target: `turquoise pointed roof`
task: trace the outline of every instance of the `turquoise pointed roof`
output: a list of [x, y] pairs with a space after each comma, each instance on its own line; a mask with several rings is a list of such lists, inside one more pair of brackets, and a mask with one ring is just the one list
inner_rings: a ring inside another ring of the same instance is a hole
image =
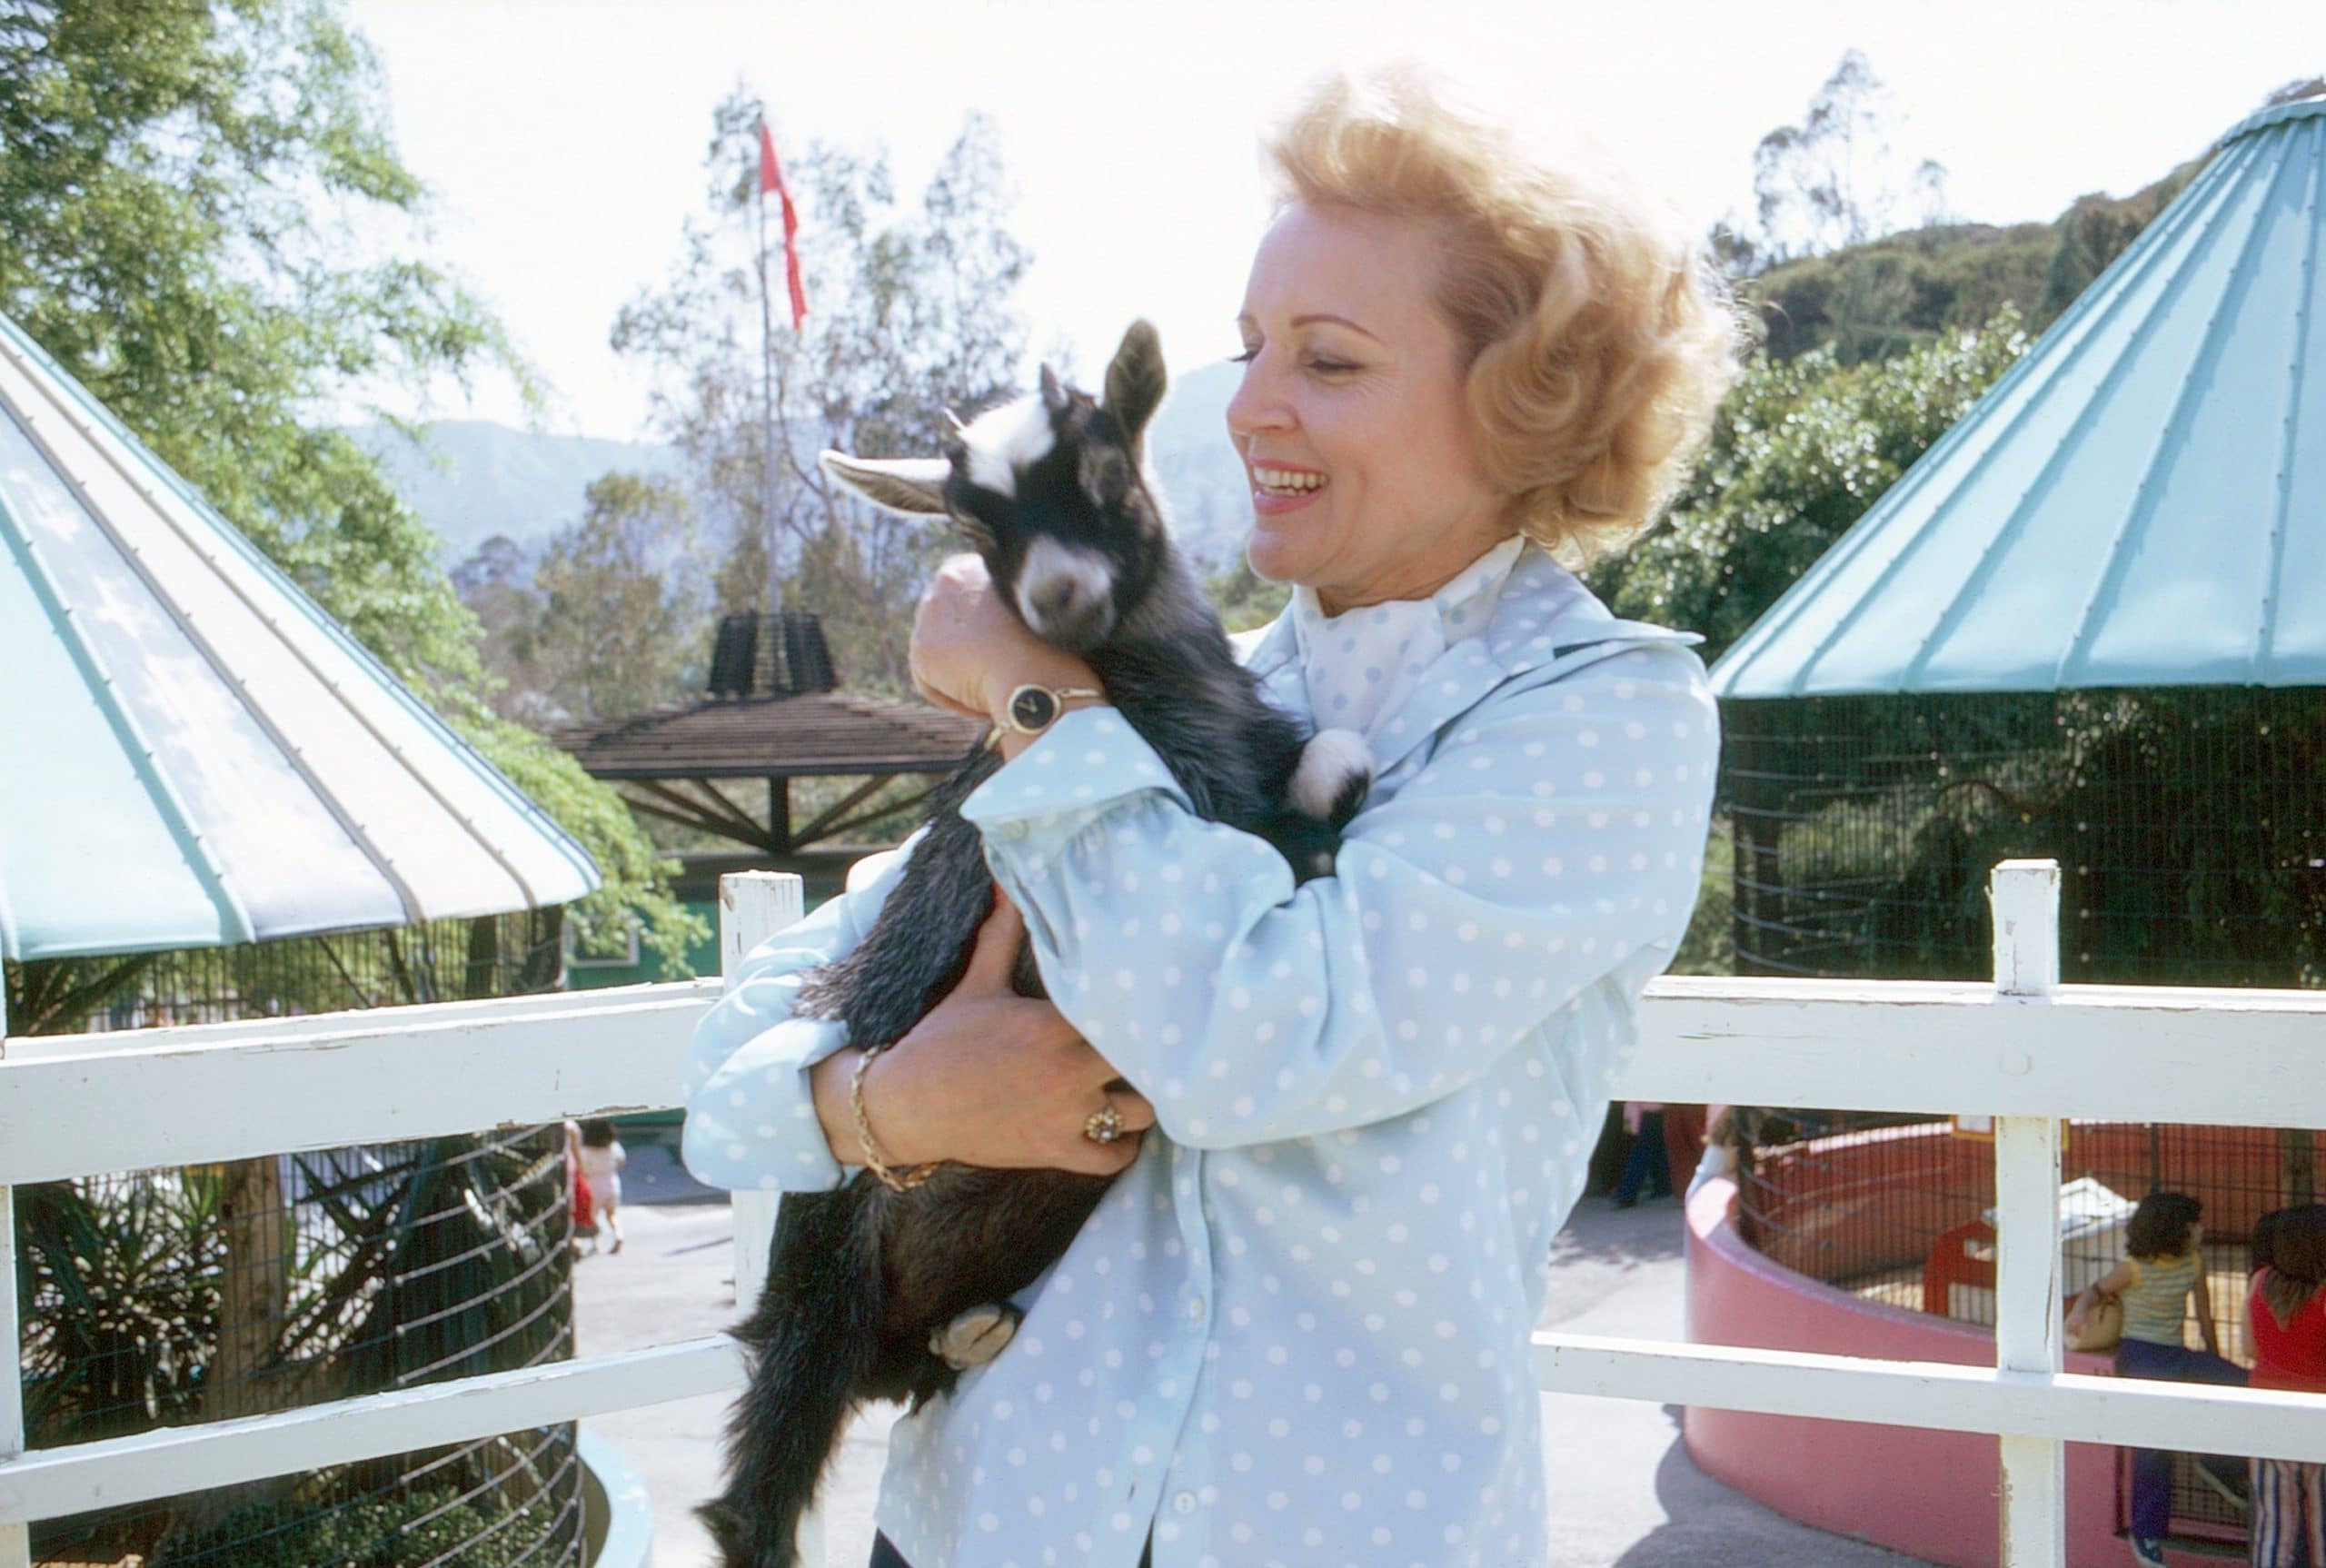
[[0, 956], [19, 959], [189, 948], [549, 906], [585, 897], [600, 880], [589, 854], [423, 705], [14, 324], [0, 317]]
[[1953, 427], [1717, 662], [1712, 679], [1722, 697], [2229, 684], [2272, 687], [2326, 685], [2326, 284], [2320, 251], [2326, 217], [2326, 98], [2311, 98], [2257, 113], [2225, 136], [2207, 167], [1963, 419]]

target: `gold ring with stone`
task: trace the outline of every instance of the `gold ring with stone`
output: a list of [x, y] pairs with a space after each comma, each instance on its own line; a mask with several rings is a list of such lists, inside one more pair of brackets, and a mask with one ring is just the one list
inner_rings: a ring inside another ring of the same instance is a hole
[[1125, 1131], [1119, 1113], [1110, 1100], [1104, 1107], [1086, 1119], [1082, 1136], [1095, 1143], [1105, 1145], [1119, 1140]]

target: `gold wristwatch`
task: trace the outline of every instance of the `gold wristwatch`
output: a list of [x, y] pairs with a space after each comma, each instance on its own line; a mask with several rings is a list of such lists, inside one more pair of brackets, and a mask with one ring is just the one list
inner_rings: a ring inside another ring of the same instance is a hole
[[1052, 688], [1035, 683], [1022, 683], [1011, 690], [996, 725], [996, 741], [1004, 729], [1030, 738], [1045, 732], [1064, 711], [1067, 701], [1080, 699], [1102, 700], [1105, 694], [1097, 689], [1079, 687]]

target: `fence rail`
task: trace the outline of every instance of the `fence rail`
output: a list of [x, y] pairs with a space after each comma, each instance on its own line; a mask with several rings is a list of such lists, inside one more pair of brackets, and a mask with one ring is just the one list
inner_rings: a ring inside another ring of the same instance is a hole
[[[1538, 1382], [1547, 1391], [1994, 1434], [2003, 1446], [2006, 1568], [2064, 1562], [2062, 1443], [2165, 1444], [2326, 1462], [2326, 1420], [2305, 1396], [2138, 1383], [2061, 1373], [2058, 1121], [2073, 1116], [2253, 1126], [2326, 1126], [2326, 994], [2057, 986], [2055, 866], [2008, 861], [1995, 873], [1997, 977], [1994, 986], [1708, 978], [1659, 980], [1643, 1009], [1643, 1039], [1609, 1087], [1629, 1097], [1997, 1116], [1998, 1365], [1992, 1369], [1549, 1335], [1536, 1337]], [[664, 1106], [673, 1100], [689, 1032], [718, 993], [712, 981], [296, 1019], [0, 1042], [0, 1344], [17, 1332], [8, 1220], [10, 1186], [134, 1166], [200, 1163]], [[740, 1363], [723, 1340], [704, 1339], [248, 1418], [26, 1454], [15, 1380], [0, 1381], [0, 1568], [25, 1568], [30, 1521], [720, 1391], [740, 1381]], [[730, 878], [722, 888], [721, 952], [726, 964], [798, 915], [796, 878]], [[737, 1195], [738, 1291], [748, 1298], [760, 1275], [771, 1195]]]

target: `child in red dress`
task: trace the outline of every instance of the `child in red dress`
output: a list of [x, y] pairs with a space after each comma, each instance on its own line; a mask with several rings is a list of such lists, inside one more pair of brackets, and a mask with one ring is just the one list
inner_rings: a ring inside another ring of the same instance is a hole
[[[2266, 1217], [2267, 1260], [2253, 1277], [2247, 1302], [2249, 1333], [2255, 1357], [2251, 1386], [2326, 1394], [2326, 1205], [2313, 1204], [2281, 1210]], [[2296, 1568], [2306, 1546], [2311, 1568], [2326, 1566], [2326, 1464], [2259, 1457], [2252, 1461], [2251, 1564], [2256, 1568]]]

